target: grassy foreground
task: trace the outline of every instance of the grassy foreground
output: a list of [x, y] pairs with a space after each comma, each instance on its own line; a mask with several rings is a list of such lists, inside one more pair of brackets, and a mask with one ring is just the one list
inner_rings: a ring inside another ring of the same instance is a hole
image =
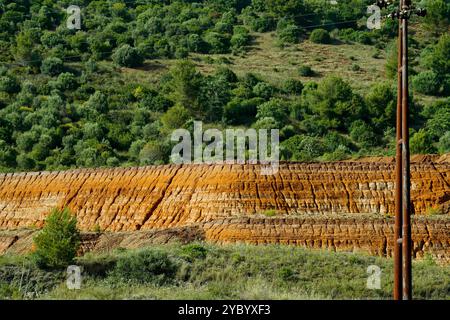
[[[0, 299], [390, 299], [392, 290], [392, 260], [363, 254], [310, 250], [296, 247], [275, 245], [257, 246], [239, 244], [222, 246], [202, 243], [186, 245], [171, 244], [136, 250], [119, 249], [107, 254], [98, 254], [90, 253], [77, 259], [76, 264], [82, 267], [82, 277], [81, 288], [71, 290], [66, 287], [66, 270], [43, 270], [38, 268], [28, 256], [0, 256]], [[413, 262], [413, 293], [415, 299], [450, 299], [450, 266], [438, 266], [431, 258]], [[371, 265], [377, 265], [381, 270], [381, 289], [367, 289], [367, 282], [369, 275], [367, 268]]]

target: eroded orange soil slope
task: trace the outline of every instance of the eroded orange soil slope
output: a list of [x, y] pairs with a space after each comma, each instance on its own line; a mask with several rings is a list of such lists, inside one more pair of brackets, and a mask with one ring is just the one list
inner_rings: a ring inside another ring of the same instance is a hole
[[[86, 232], [99, 228], [105, 231], [149, 231], [196, 226], [201, 230], [203, 239], [223, 242], [242, 241], [257, 243], [282, 242], [314, 247], [329, 247], [337, 249], [351, 249], [360, 248], [373, 253], [391, 255], [392, 219], [388, 217], [394, 213], [394, 163], [385, 159], [375, 159], [371, 161], [323, 163], [282, 163], [278, 173], [271, 175], [261, 175], [260, 165], [174, 165], [111, 169], [87, 169], [56, 172], [23, 173], [0, 175], [0, 229], [9, 230], [27, 227], [41, 227], [47, 214], [52, 208], [68, 206], [77, 216], [80, 228]], [[449, 256], [450, 231], [450, 164], [446, 161], [439, 161], [435, 158], [423, 158], [411, 164], [413, 206], [416, 216], [423, 216], [433, 208], [441, 214], [437, 216], [414, 219], [413, 230], [416, 251], [420, 256], [426, 248], [431, 248], [440, 256]]]

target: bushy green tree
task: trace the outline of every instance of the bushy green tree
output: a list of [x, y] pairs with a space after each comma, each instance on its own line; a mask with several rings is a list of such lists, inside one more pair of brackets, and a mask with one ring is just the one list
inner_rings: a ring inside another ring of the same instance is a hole
[[266, 99], [268, 99], [272, 97], [275, 91], [275, 88], [269, 84], [265, 82], [258, 82], [253, 88], [253, 92], [256, 97], [260, 97]]
[[283, 87], [283, 91], [288, 94], [299, 95], [301, 94], [304, 87], [302, 82], [300, 80], [292, 79], [288, 79], [284, 82]]
[[311, 77], [315, 75], [315, 73], [310, 66], [304, 65], [303, 65], [299, 67], [298, 71], [300, 76], [307, 77]]
[[428, 30], [437, 33], [442, 33], [449, 28], [450, 7], [450, 3], [445, 0], [425, 0], [421, 2], [427, 10], [427, 14], [424, 18], [424, 23]]
[[434, 72], [429, 70], [422, 72], [415, 76], [412, 80], [413, 86], [416, 91], [423, 94], [430, 95], [436, 95], [440, 92], [441, 83], [438, 75]]
[[207, 43], [209, 46], [209, 51], [210, 53], [219, 54], [226, 53], [229, 51], [230, 45], [230, 37], [216, 32], [209, 32], [204, 38]]
[[51, 268], [58, 268], [65, 267], [72, 263], [77, 253], [80, 243], [80, 235], [77, 226], [77, 220], [67, 208], [63, 209], [64, 210], [55, 209], [47, 216], [44, 227], [34, 239], [35, 250], [33, 254], [39, 266]]
[[170, 131], [174, 129], [183, 128], [187, 121], [190, 119], [191, 115], [189, 111], [181, 105], [180, 104], [176, 104], [176, 105], [168, 109], [166, 113], [161, 117], [161, 121], [165, 129], [165, 130]]
[[314, 29], [311, 33], [309, 38], [312, 42], [320, 44], [327, 44], [331, 42], [331, 37], [327, 30], [321, 29]]
[[168, 145], [161, 141], [151, 141], [144, 145], [139, 154], [139, 161], [141, 165], [162, 164], [167, 162], [169, 158], [170, 154], [170, 149]]
[[20, 90], [20, 86], [18, 83], [16, 78], [9, 76], [4, 75], [6, 76], [0, 76], [0, 91], [2, 91], [8, 93], [16, 93]]
[[372, 147], [376, 145], [378, 141], [377, 137], [373, 129], [370, 125], [365, 122], [361, 120], [356, 120], [351, 124], [350, 129], [350, 135], [352, 139], [358, 143], [364, 148], [368, 148]]
[[248, 124], [254, 121], [257, 111], [257, 106], [263, 103], [265, 99], [259, 98], [246, 99], [242, 100], [238, 98], [234, 98], [225, 106], [223, 114], [224, 119], [225, 123], [235, 125], [244, 124]]
[[301, 31], [299, 27], [292, 22], [282, 23], [279, 22], [277, 28], [277, 35], [280, 43], [283, 44], [293, 44], [298, 43], [299, 39], [300, 39]]
[[280, 128], [286, 124], [288, 120], [289, 109], [286, 101], [276, 98], [262, 104], [257, 107], [257, 113], [256, 118], [259, 119], [270, 117], [274, 119], [278, 123]]
[[444, 135], [440, 137], [438, 145], [438, 149], [441, 154], [448, 153], [450, 152], [450, 131], [447, 131]]
[[112, 56], [113, 61], [118, 65], [124, 67], [131, 67], [129, 68], [141, 66], [143, 62], [143, 57], [139, 51], [139, 50], [127, 44], [125, 44], [116, 50]]
[[281, 153], [284, 159], [292, 160], [297, 161], [311, 161], [320, 156], [325, 152], [325, 148], [321, 139], [320, 138], [303, 135], [295, 135], [281, 143]]
[[44, 60], [43, 61], [41, 67], [41, 73], [49, 75], [54, 76], [58, 75], [63, 72], [64, 66], [63, 62], [60, 58], [54, 57], [50, 57]]
[[433, 153], [436, 151], [433, 145], [433, 142], [431, 137], [426, 130], [422, 129], [419, 130], [419, 131], [412, 135], [412, 136], [410, 140], [410, 148], [411, 154], [424, 154]]

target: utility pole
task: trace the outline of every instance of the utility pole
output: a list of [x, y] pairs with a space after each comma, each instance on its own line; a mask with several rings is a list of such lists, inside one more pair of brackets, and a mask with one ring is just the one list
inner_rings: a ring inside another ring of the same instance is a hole
[[[412, 300], [412, 255], [411, 248], [412, 244], [411, 231], [410, 177], [409, 127], [409, 113], [408, 62], [408, 21], [412, 14], [416, 14], [419, 16], [426, 16], [426, 10], [414, 7], [411, 0], [399, 0], [399, 5], [397, 10], [388, 15], [390, 17], [394, 19], [399, 19], [398, 34], [398, 70], [396, 128], [396, 154], [395, 215], [394, 238], [394, 285], [393, 294], [395, 300]], [[377, 0], [376, 5], [381, 8], [386, 8], [393, 3], [388, 0]]]

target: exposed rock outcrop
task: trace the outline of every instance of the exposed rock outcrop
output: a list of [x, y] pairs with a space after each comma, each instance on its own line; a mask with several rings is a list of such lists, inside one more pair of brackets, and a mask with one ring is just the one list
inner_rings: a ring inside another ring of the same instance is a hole
[[[69, 207], [77, 216], [80, 228], [84, 231], [100, 230], [118, 232], [171, 229], [200, 225], [205, 239], [218, 242], [245, 241], [257, 243], [281, 242], [339, 249], [358, 248], [377, 254], [390, 255], [392, 226], [383, 217], [394, 213], [394, 162], [373, 161], [321, 163], [281, 163], [278, 173], [271, 175], [261, 175], [261, 165], [171, 165], [134, 168], [98, 169], [85, 169], [56, 172], [21, 173], [0, 175], [0, 229], [7, 230], [29, 227], [41, 227], [47, 215], [53, 207]], [[432, 223], [426, 219], [414, 226], [418, 247], [435, 246], [448, 250], [450, 238], [448, 222], [450, 207], [450, 166], [448, 162], [425, 157], [411, 164], [412, 186], [411, 200], [416, 216], [425, 215], [431, 207], [442, 213], [442, 219]], [[373, 220], [357, 219], [368, 214], [374, 214]], [[261, 218], [261, 214], [268, 212], [276, 218]], [[7, 245], [0, 237], [0, 248]], [[427, 237], [418, 236], [427, 231]], [[370, 241], [360, 240], [368, 236]]]

